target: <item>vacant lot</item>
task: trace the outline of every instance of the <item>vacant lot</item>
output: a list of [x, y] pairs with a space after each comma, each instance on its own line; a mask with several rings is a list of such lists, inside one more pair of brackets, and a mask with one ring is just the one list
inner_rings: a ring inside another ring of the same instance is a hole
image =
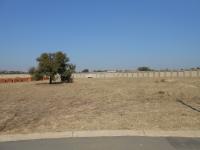
[[0, 84], [0, 134], [17, 133], [43, 132], [54, 131], [79, 130], [121, 129], [128, 129], [139, 130], [143, 129], [164, 130], [200, 130], [200, 78], [186, 79], [149, 79], [117, 78], [108, 78], [106, 79], [76, 79], [74, 83], [70, 84], [56, 84], [50, 85], [43, 82], [39, 82], [7, 84]]

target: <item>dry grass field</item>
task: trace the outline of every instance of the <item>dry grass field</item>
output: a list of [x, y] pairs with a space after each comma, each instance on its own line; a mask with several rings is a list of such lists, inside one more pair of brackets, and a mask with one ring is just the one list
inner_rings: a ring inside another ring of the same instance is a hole
[[44, 82], [39, 82], [7, 84], [0, 84], [0, 134], [26, 133], [39, 132], [47, 132], [73, 130], [90, 130], [113, 129], [127, 129], [140, 130], [144, 129], [155, 130], [200, 130], [200, 78], [174, 79], [146, 79], [142, 78], [138, 79], [128, 78], [108, 78], [106, 79], [76, 79], [72, 84], [56, 84], [50, 85]]

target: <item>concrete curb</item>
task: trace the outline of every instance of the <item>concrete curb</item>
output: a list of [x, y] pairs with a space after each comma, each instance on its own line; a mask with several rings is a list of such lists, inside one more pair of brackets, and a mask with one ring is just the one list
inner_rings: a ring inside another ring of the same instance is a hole
[[45, 139], [67, 138], [86, 137], [103, 137], [122, 136], [142, 136], [161, 137], [200, 137], [200, 130], [186, 131], [169, 131], [143, 130], [99, 130], [95, 131], [71, 131], [63, 132], [43, 133], [23, 134], [4, 135], [0, 135], [0, 142], [17, 141], [26, 140]]

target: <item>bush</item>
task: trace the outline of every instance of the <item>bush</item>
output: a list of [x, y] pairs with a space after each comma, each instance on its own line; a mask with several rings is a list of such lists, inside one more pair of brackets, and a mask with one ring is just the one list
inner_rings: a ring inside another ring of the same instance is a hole
[[75, 72], [75, 68], [76, 66], [72, 64], [68, 64], [68, 65], [64, 73], [60, 75], [62, 83], [63, 82], [72, 83], [73, 82], [73, 78], [71, 77], [74, 72]]
[[32, 79], [35, 81], [38, 81], [43, 79], [43, 74], [42, 74], [37, 71], [32, 75]]
[[89, 69], [86, 69], [82, 70], [83, 73], [85, 73], [89, 72]]
[[31, 67], [28, 72], [30, 72], [28, 73], [32, 76], [32, 80], [37, 81], [44, 79], [43, 78], [43, 74], [38, 71], [35, 67]]
[[71, 77], [72, 74], [68, 71], [64, 72], [61, 76], [61, 81], [63, 82], [72, 83], [73, 81], [73, 79]]
[[141, 71], [151, 71], [153, 70], [148, 67], [144, 66], [142, 67], [138, 67], [138, 69], [136, 70]]

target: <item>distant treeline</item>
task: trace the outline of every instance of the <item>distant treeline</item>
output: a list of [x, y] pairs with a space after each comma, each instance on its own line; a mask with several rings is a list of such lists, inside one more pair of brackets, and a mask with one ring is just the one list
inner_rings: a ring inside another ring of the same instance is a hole
[[27, 72], [19, 71], [12, 71], [2, 70], [1, 72], [0, 70], [0, 74], [27, 74]]
[[96, 70], [90, 71], [89, 69], [85, 69], [81, 71], [82, 73], [95, 72], [128, 72], [143, 71], [187, 71], [196, 70], [200, 70], [200, 67], [188, 68], [173, 69], [167, 69], [169, 68], [163, 69], [153, 69], [149, 67], [145, 66], [141, 66], [143, 67], [138, 67], [137, 70], [133, 70], [129, 69], [121, 70], [115, 69], [117, 70]]

